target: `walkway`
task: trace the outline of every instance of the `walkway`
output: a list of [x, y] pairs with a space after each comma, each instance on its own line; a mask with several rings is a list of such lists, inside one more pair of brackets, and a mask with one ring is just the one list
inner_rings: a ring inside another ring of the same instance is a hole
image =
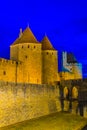
[[87, 119], [83, 119], [85, 118], [79, 116], [73, 115], [70, 114], [65, 112], [63, 113], [60, 112], [60, 113], [51, 114], [51, 115], [38, 118], [39, 119], [35, 119], [28, 121], [27, 121], [20, 123], [10, 126], [3, 128], [0, 129], [1, 130], [76, 130], [80, 129], [79, 130], [84, 127], [87, 123]]

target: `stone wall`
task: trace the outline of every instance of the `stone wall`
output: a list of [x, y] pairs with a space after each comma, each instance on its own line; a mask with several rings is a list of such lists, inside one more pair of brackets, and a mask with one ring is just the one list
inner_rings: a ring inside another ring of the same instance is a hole
[[49, 84], [54, 84], [55, 81], [58, 81], [58, 60], [57, 53], [59, 53], [55, 50], [56, 51], [52, 50], [43, 50], [42, 53], [42, 78], [43, 76], [42, 81], [43, 85], [44, 83]]
[[19, 82], [23, 82], [23, 66], [22, 62], [18, 61], [18, 62], [10, 60], [4, 59], [5, 58], [0, 58], [0, 81], [7, 82], [15, 82], [15, 83]]
[[[21, 83], [22, 82], [25, 83], [42, 84], [42, 54], [41, 47], [41, 43], [22, 43], [24, 44], [19, 43], [18, 45], [11, 46], [10, 50], [10, 54], [11, 56], [10, 55], [11, 60], [21, 61], [22, 62], [21, 71], [21, 74], [19, 73], [18, 76], [18, 78], [21, 78], [19, 79], [18, 80], [19, 83], [21, 79]], [[23, 74], [23, 75], [24, 76], [20, 75]]]
[[16, 72], [16, 62], [14, 61], [1, 58], [0, 59], [0, 81], [4, 81], [7, 82], [5, 81], [12, 82], [16, 82], [16, 75], [17, 77]]
[[59, 92], [59, 87], [57, 86], [40, 85], [30, 84], [17, 84], [5, 82], [0, 82], [0, 127], [6, 126], [12, 124], [26, 120], [28, 120], [34, 118], [35, 118], [53, 113], [61, 110], [60, 105], [61, 107], [60, 103]]

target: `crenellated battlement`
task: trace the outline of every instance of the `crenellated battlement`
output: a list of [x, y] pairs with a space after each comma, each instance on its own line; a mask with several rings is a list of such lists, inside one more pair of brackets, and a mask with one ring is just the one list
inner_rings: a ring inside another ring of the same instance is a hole
[[8, 59], [0, 58], [0, 64], [4, 63], [7, 64], [12, 64], [10, 65], [15, 64], [22, 64], [22, 62], [21, 61], [17, 61]]

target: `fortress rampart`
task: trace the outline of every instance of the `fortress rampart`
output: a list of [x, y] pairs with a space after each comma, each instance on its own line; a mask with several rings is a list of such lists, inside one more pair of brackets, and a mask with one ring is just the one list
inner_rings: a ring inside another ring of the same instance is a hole
[[[1, 127], [13, 124], [19, 122], [46, 115], [63, 110], [68, 111], [70, 107], [69, 99], [66, 98], [70, 96], [69, 94], [67, 97], [68, 92], [67, 85], [64, 90], [65, 94], [65, 97], [61, 96], [61, 93], [63, 93], [60, 88], [62, 88], [61, 84], [57, 85], [58, 81], [74, 79], [82, 79], [82, 69], [80, 64], [72, 62], [71, 64], [71, 60], [68, 64], [68, 58], [70, 59], [67, 53], [63, 53], [63, 67], [64, 71], [60, 72], [59, 71], [58, 69], [59, 63], [58, 64], [59, 55], [58, 51], [53, 47], [47, 36], [45, 36], [41, 42], [38, 42], [34, 35], [30, 29], [31, 28], [26, 28], [22, 33], [21, 31], [19, 36], [10, 47], [10, 60], [4, 59], [5, 58], [0, 58], [0, 127]], [[78, 102], [73, 102], [72, 105], [72, 110], [75, 111]]]
[[1, 82], [0, 80], [0, 127], [6, 126], [12, 124], [26, 120], [27, 120], [38, 117], [50, 114], [61, 110], [60, 100], [59, 95], [59, 87], [57, 86], [42, 85], [36, 84], [23, 84], [19, 83], [19, 84], [8, 82]]
[[17, 62], [13, 60], [9, 60], [2, 58], [0, 58], [0, 79], [1, 81], [5, 81], [6, 83], [6, 81], [11, 82], [16, 82], [14, 83], [18, 82], [22, 82], [23, 80], [22, 64], [22, 62], [18, 61]]

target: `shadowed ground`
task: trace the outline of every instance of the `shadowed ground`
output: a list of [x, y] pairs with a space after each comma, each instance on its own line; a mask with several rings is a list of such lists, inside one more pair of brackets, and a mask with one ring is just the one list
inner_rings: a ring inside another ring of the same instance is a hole
[[15, 124], [14, 125], [2, 128], [0, 128], [0, 130], [81, 130], [81, 128], [83, 128], [87, 123], [87, 119], [84, 118], [76, 115], [72, 115], [68, 113], [64, 112], [64, 113], [59, 112], [61, 113], [57, 113], [42, 117], [40, 117], [40, 118], [27, 121], [21, 123]]

